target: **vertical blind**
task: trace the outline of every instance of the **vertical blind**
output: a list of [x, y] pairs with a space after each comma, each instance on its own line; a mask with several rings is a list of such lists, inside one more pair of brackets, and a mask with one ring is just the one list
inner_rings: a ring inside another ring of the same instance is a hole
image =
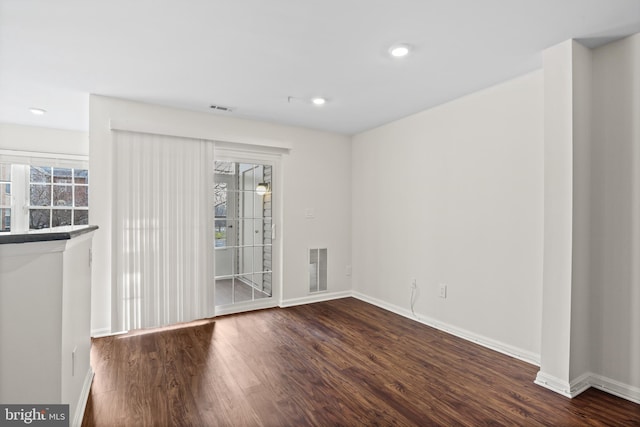
[[212, 316], [214, 312], [211, 302], [213, 290], [213, 220], [212, 216], [213, 142], [151, 134], [120, 131], [114, 131], [114, 138], [114, 243], [115, 283], [117, 294], [117, 326], [122, 330], [160, 326]]

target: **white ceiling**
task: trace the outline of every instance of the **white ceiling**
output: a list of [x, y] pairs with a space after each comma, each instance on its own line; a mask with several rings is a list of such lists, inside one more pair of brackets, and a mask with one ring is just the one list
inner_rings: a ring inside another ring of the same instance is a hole
[[[640, 0], [182, 0], [0, 0], [0, 122], [87, 130], [89, 93], [106, 95], [234, 117], [248, 118], [349, 134], [357, 133], [445, 102], [541, 67], [541, 50], [574, 37], [592, 45], [640, 31]], [[414, 46], [412, 56], [399, 60], [388, 57], [388, 48], [399, 41]], [[213, 103], [235, 108], [232, 113], [212, 112], [208, 107]], [[329, 101], [320, 108], [307, 102], [313, 96], [325, 96]], [[30, 106], [49, 110], [47, 115], [38, 118], [27, 112]]]

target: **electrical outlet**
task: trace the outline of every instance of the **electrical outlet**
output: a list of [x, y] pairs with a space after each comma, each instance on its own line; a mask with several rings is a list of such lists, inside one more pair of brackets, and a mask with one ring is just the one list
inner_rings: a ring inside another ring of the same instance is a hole
[[439, 297], [442, 298], [446, 298], [447, 296], [447, 285], [445, 284], [439, 284]]

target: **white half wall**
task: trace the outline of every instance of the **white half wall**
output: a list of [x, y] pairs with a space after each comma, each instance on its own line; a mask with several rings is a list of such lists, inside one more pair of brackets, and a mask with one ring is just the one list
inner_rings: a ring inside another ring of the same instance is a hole
[[[353, 140], [353, 273], [354, 291], [389, 305], [410, 311], [411, 280], [415, 278], [418, 287], [414, 308], [416, 315], [465, 331], [530, 355], [539, 355], [542, 303], [543, 211], [543, 73], [537, 71], [463, 98], [355, 136]], [[447, 284], [447, 298], [439, 298], [439, 284]]]
[[[283, 300], [308, 297], [308, 282], [307, 251], [309, 247], [327, 247], [329, 251], [329, 292], [350, 291], [352, 279], [345, 274], [346, 266], [351, 264], [351, 189], [350, 185], [351, 143], [348, 136], [248, 120], [224, 117], [211, 113], [201, 113], [93, 95], [90, 98], [90, 117], [91, 223], [101, 227], [94, 240], [94, 278], [92, 292], [92, 330], [95, 335], [111, 332], [111, 294], [112, 208], [113, 179], [112, 138], [109, 122], [133, 123], [143, 127], [158, 128], [173, 135], [239, 143], [273, 145], [282, 144], [291, 147], [290, 153], [283, 156], [283, 229], [277, 231], [277, 236], [283, 239]], [[314, 210], [314, 219], [307, 219], [305, 215], [308, 209]]]

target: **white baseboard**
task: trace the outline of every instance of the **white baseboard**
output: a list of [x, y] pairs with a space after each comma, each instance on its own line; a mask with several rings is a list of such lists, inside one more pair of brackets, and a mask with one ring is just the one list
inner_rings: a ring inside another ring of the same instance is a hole
[[628, 385], [590, 372], [583, 374], [569, 383], [541, 371], [537, 375], [535, 382], [537, 384], [569, 398], [573, 398], [592, 387], [630, 401], [636, 403], [640, 404], [640, 388]]
[[590, 374], [589, 380], [590, 386], [600, 390], [617, 396], [635, 403], [640, 404], [640, 388], [629, 385], [595, 374]]
[[536, 384], [555, 392], [569, 398], [577, 397], [577, 393], [572, 395], [571, 390], [571, 384], [558, 378], [539, 371], [534, 382]]
[[92, 329], [89, 335], [93, 338], [98, 338], [110, 335], [112, 334], [110, 328], [102, 328], [98, 329]]
[[591, 387], [591, 376], [594, 375], [590, 373], [586, 373], [581, 375], [577, 378], [571, 381], [569, 391], [570, 396], [569, 397], [573, 398], [577, 396]]
[[281, 308], [289, 307], [306, 304], [331, 300], [344, 298], [353, 296], [353, 293], [350, 291], [344, 291], [340, 292], [322, 292], [304, 297], [291, 299], [283, 300], [280, 305]]
[[94, 377], [94, 373], [91, 367], [89, 367], [83, 383], [83, 387], [77, 403], [75, 412], [71, 426], [76, 427], [80, 427], [82, 423], [83, 419], [91, 388], [91, 385]]
[[540, 355], [504, 343], [436, 320], [422, 315], [415, 315], [408, 310], [369, 296], [353, 291], [353, 297], [369, 303], [402, 316], [442, 331], [498, 352], [518, 359], [537, 366], [540, 365]]

